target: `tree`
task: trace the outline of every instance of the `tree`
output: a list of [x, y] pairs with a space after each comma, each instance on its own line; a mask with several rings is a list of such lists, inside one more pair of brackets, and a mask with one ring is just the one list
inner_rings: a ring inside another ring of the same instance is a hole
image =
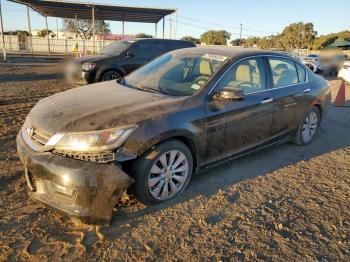
[[154, 38], [152, 37], [154, 36], [143, 33], [137, 33], [139, 34], [135, 34], [134, 37], [137, 38]]
[[314, 27], [312, 23], [308, 23], [298, 22], [299, 23], [294, 23], [284, 28], [283, 32], [278, 36], [279, 38], [279, 42], [282, 48], [288, 50], [306, 48], [310, 48], [312, 44], [312, 43], [316, 37], [317, 33], [314, 29]]
[[39, 37], [46, 37], [48, 33], [52, 38], [56, 35], [50, 30], [43, 29], [41, 30], [37, 33], [38, 38]]
[[238, 38], [236, 39], [235, 39], [230, 42], [232, 44], [230, 45], [236, 46], [245, 45], [246, 39], [242, 39]]
[[286, 26], [281, 34], [273, 35], [262, 37], [254, 37], [248, 38], [245, 44], [246, 48], [247, 47], [257, 46], [263, 49], [291, 50], [293, 49], [308, 48], [312, 47], [313, 43], [315, 40], [317, 33], [314, 28], [312, 23], [307, 23], [300, 22], [294, 23]]
[[11, 30], [3, 33], [5, 34], [3, 35], [23, 35], [30, 36], [29, 32], [27, 31], [21, 30], [17, 30], [13, 31]]
[[316, 49], [321, 49], [331, 44], [336, 40], [340, 38], [340, 39], [344, 39], [350, 41], [350, 31], [340, 31], [342, 32], [328, 34], [326, 35], [321, 35], [320, 37], [316, 38], [314, 42], [313, 43], [313, 48]]
[[191, 36], [185, 36], [181, 38], [181, 40], [188, 41], [193, 43], [197, 45], [198, 44], [200, 44], [200, 40], [197, 38], [195, 38]]
[[[90, 39], [93, 35], [93, 33], [92, 20], [88, 19], [78, 19], [76, 24], [75, 19], [64, 18], [64, 30], [73, 33], [78, 33], [82, 39]], [[95, 33], [98, 34], [103, 34], [110, 33], [109, 24], [104, 22], [103, 20], [96, 20], [95, 23]]]
[[244, 47], [255, 47], [259, 46], [259, 41], [260, 43], [261, 38], [257, 37], [250, 37], [246, 39], [244, 45]]
[[229, 40], [231, 36], [232, 35], [228, 32], [224, 30], [214, 31], [216, 30], [211, 30], [206, 32], [201, 35], [200, 40], [201, 42], [210, 45], [226, 45], [227, 40]]

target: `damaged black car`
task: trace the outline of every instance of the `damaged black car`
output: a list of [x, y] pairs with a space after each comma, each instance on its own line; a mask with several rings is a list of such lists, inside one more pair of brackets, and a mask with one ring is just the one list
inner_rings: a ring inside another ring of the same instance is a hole
[[306, 145], [314, 139], [330, 98], [328, 83], [321, 77], [316, 75], [298, 61], [287, 55], [273, 52], [222, 48], [189, 48], [173, 51], [161, 56], [123, 78], [72, 89], [41, 100], [30, 112], [17, 138], [18, 153], [23, 164], [30, 194], [34, 198], [50, 207], [88, 223], [98, 223], [107, 224], [110, 220], [113, 208], [124, 191], [131, 187], [133, 192], [140, 201], [147, 205], [162, 203], [180, 194], [188, 185], [192, 174], [256, 150], [282, 142], [292, 141], [300, 145]]

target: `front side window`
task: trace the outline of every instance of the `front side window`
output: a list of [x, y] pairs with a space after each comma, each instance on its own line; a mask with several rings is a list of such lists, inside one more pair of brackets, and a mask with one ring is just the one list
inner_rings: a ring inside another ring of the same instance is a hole
[[114, 56], [119, 55], [129, 47], [132, 43], [131, 41], [116, 41], [118, 42], [114, 42], [108, 45], [99, 52], [99, 54], [109, 55]]
[[296, 84], [298, 83], [298, 76], [296, 68], [294, 62], [288, 59], [280, 58], [269, 58], [270, 65], [272, 70], [272, 74], [274, 86], [276, 88]]
[[216, 73], [219, 69], [226, 61], [228, 57], [207, 54], [189, 53], [169, 53], [159, 57], [125, 77], [124, 82], [126, 86], [135, 87], [139, 89], [149, 90], [153, 90], [164, 94], [176, 96], [188, 96], [193, 94], [199, 90], [205, 85], [212, 75]]
[[223, 89], [226, 87], [243, 90], [245, 94], [253, 93], [256, 92], [261, 91], [265, 89], [265, 83], [264, 64], [262, 58], [254, 58], [250, 59], [247, 59], [238, 63], [228, 70], [220, 81], [217, 86], [218, 91]]

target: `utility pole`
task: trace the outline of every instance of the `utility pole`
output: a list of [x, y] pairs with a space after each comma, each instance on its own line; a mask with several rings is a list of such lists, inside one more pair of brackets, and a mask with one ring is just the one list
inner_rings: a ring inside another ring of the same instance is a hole
[[27, 8], [27, 12], [28, 26], [30, 41], [30, 50], [33, 55], [33, 47], [32, 32], [31, 27], [30, 14], [30, 10], [28, 5]]
[[240, 24], [240, 33], [239, 46], [241, 45], [242, 35], [242, 28], [243, 24], [241, 22]]
[[0, 1], [0, 27], [2, 39], [2, 44], [3, 54], [4, 62], [8, 61], [7, 60], [6, 54], [5, 43], [4, 33], [3, 26], [2, 14], [1, 7], [1, 0]]
[[48, 53], [50, 56], [50, 38], [48, 26], [48, 20], [47, 16], [45, 16], [46, 30], [47, 43], [48, 49]]

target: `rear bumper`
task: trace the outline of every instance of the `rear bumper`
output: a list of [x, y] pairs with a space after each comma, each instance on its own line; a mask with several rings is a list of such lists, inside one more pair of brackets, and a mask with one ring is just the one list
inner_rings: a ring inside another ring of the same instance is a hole
[[48, 152], [44, 153], [38, 153], [31, 150], [23, 141], [20, 133], [17, 137], [17, 146], [19, 157], [25, 168], [25, 174], [30, 190], [29, 195], [33, 198], [52, 208], [70, 216], [77, 218], [85, 223], [92, 224], [108, 224], [111, 218], [112, 212], [115, 205], [123, 192], [133, 183], [133, 179], [115, 165], [111, 164], [100, 164], [72, 159], [60, 156], [54, 155]]

